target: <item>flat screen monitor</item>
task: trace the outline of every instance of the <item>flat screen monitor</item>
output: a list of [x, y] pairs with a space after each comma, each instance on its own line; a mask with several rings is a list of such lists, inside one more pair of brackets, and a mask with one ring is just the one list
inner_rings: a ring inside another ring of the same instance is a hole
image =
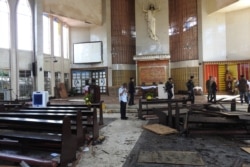
[[90, 42], [86, 42], [78, 43], [74, 43], [73, 48], [74, 55], [73, 56], [73, 62], [74, 64], [83, 63], [98, 63], [102, 62], [103, 52], [102, 41], [94, 41]]
[[47, 106], [48, 98], [48, 92], [46, 91], [42, 91], [38, 92], [33, 92], [32, 101], [32, 106], [35, 107], [45, 107]]

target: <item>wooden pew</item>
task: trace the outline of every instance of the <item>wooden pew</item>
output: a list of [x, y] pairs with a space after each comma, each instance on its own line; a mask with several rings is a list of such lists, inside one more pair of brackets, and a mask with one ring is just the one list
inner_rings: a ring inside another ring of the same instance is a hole
[[11, 104], [13, 103], [9, 104], [0, 104], [1, 106], [0, 107], [1, 111], [5, 111], [14, 110], [20, 108], [24, 107], [23, 106], [23, 104], [18, 104], [20, 103], [16, 104]]
[[77, 139], [77, 146], [78, 148], [84, 145], [85, 139], [85, 128], [82, 124], [82, 115], [81, 111], [79, 111], [72, 113], [68, 113], [42, 112], [41, 111], [37, 112], [36, 112], [29, 110], [28, 112], [12, 111], [0, 112], [0, 117], [9, 117], [28, 118], [38, 119], [51, 120], [61, 120], [66, 116], [70, 118], [71, 120], [71, 126], [72, 132], [76, 135]]
[[[16, 111], [28, 113], [49, 113], [60, 114], [58, 113], [65, 114], [74, 114], [78, 111], [81, 111], [82, 117], [82, 126], [86, 127], [92, 131], [93, 139], [96, 140], [99, 136], [99, 127], [97, 119], [97, 112], [95, 108], [92, 110], [90, 110], [86, 107], [52, 107], [48, 106], [50, 107], [32, 108], [33, 107], [23, 108]], [[91, 119], [88, 119], [89, 118]]]
[[[43, 150], [47, 152], [55, 152], [60, 153], [60, 166], [65, 166], [76, 159], [77, 141], [77, 137], [71, 133], [71, 127], [70, 118], [66, 116], [61, 120], [52, 120], [42, 119], [14, 117], [2, 116], [0, 118], [0, 125], [1, 151], [3, 151], [5, 145], [9, 150], [10, 146], [16, 149], [21, 148], [21, 150], [30, 151], [39, 150]], [[39, 160], [27, 157], [25, 158], [26, 162], [30, 165], [35, 165], [42, 166], [44, 161], [43, 159]], [[1, 153], [0, 159], [5, 160], [11, 160], [16, 161], [20, 160], [20, 157], [15, 160], [12, 155]]]
[[52, 103], [48, 102], [47, 107], [53, 107], [51, 106], [58, 107], [88, 107], [95, 108], [99, 109], [99, 125], [103, 125], [104, 124], [103, 119], [103, 101], [98, 102], [100, 103], [91, 103], [90, 105], [84, 104], [59, 104], [61, 103], [54, 104], [56, 103], [50, 104]]
[[186, 112], [188, 111], [187, 109], [190, 105], [186, 104], [189, 100], [191, 103], [190, 99], [183, 98], [181, 99], [170, 99], [172, 100], [166, 99], [153, 99], [149, 100], [143, 99], [139, 99], [138, 118], [141, 119], [143, 118], [143, 115], [146, 111], [146, 114], [148, 114], [150, 110], [151, 111], [156, 115], [159, 117], [159, 123], [169, 126], [178, 130], [180, 130], [181, 129], [180, 124], [185, 118]]

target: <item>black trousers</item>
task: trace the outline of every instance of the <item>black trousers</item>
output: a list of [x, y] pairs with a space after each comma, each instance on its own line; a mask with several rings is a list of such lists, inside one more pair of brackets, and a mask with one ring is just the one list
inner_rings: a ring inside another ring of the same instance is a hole
[[191, 104], [194, 104], [195, 98], [194, 91], [192, 90], [188, 90], [188, 99], [192, 100], [191, 101]]
[[134, 93], [130, 93], [129, 102], [128, 104], [130, 105], [134, 105]]
[[126, 116], [126, 107], [127, 103], [122, 101], [120, 101], [120, 110], [121, 118], [125, 118]]
[[215, 103], [216, 101], [216, 91], [212, 91], [211, 100], [210, 101]]
[[168, 95], [168, 99], [172, 99], [173, 95], [172, 90], [168, 90], [170, 91], [167, 91]]

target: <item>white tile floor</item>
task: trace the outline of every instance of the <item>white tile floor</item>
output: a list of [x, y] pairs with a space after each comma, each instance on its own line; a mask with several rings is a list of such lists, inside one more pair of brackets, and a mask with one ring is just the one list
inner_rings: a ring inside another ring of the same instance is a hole
[[105, 113], [104, 116], [105, 118], [109, 117], [110, 118], [118, 118], [112, 122], [108, 125], [100, 130], [100, 136], [105, 136], [105, 139], [102, 144], [88, 147], [89, 151], [87, 151], [80, 153], [78, 163], [74, 166], [79, 167], [121, 167], [126, 160], [127, 157], [137, 141], [141, 134], [143, 130], [141, 126], [148, 123], [144, 120], [138, 120], [135, 113], [129, 113], [126, 115], [130, 118], [127, 120], [120, 120], [120, 113]]

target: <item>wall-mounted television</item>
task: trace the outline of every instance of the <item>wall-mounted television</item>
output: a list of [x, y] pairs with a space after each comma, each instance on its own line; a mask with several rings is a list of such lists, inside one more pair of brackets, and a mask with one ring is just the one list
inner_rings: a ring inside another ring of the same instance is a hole
[[73, 58], [73, 62], [74, 64], [85, 63], [98, 63], [102, 62], [103, 58], [103, 52], [102, 41], [91, 41], [93, 42], [88, 42], [74, 43], [73, 48], [74, 55]]
[[46, 107], [47, 105], [48, 99], [49, 101], [48, 96], [48, 91], [35, 91], [37, 92], [33, 92], [32, 97], [32, 106], [35, 107]]

